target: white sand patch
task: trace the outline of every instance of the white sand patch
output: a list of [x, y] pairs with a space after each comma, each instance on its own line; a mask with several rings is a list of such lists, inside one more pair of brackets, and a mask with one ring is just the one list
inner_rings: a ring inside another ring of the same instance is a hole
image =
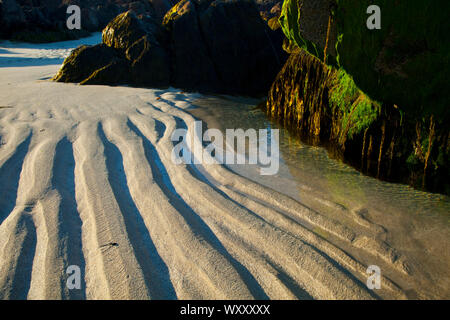
[[0, 67], [12, 67], [35, 66], [49, 65], [50, 64], [60, 65], [73, 49], [82, 44], [89, 45], [97, 44], [101, 42], [101, 33], [95, 33], [91, 36], [83, 39], [52, 43], [34, 44], [6, 41], [0, 41]]

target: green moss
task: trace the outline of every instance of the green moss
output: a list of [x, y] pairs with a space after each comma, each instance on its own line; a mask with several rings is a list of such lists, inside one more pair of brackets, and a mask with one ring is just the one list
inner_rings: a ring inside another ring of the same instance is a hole
[[378, 115], [378, 109], [365, 95], [357, 104], [355, 107], [355, 110], [349, 118], [349, 121], [352, 125], [348, 132], [348, 137], [351, 139], [354, 135], [358, 134], [362, 131], [367, 128], [377, 119]]
[[420, 165], [420, 161], [416, 156], [414, 153], [411, 153], [408, 158], [407, 157], [406, 164], [407, 164], [409, 168], [413, 168], [419, 165]]
[[352, 104], [352, 102], [356, 100], [359, 91], [354, 82], [351, 76], [347, 74], [344, 70], [340, 69], [338, 72], [336, 83], [336, 87], [330, 95], [330, 99], [333, 105], [339, 108], [340, 110], [345, 111], [348, 106]]
[[288, 40], [294, 43], [299, 47], [309, 52], [323, 61], [323, 49], [319, 48], [316, 44], [306, 39], [301, 35], [300, 28], [300, 22], [301, 12], [297, 0], [286, 0], [283, 5], [281, 14], [279, 18], [279, 22], [284, 33]]
[[377, 119], [380, 107], [378, 103], [374, 102], [357, 87], [352, 77], [343, 70], [341, 69], [337, 72], [337, 76], [329, 96], [330, 104], [333, 109], [337, 107], [341, 115], [341, 123], [342, 131], [346, 133], [347, 137], [351, 139], [356, 134], [367, 128]]

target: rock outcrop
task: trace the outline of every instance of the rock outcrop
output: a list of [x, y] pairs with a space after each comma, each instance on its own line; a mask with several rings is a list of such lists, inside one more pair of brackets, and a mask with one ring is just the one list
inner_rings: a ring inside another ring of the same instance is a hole
[[[264, 95], [284, 62], [286, 57], [281, 48], [281, 31], [272, 31], [262, 19], [253, 1], [205, 0], [198, 1], [190, 0], [182, 0], [167, 13], [160, 24], [158, 20], [145, 17], [138, 17], [132, 12], [123, 13], [111, 21], [103, 31], [101, 50], [109, 50], [100, 66], [95, 63], [85, 63], [77, 56], [88, 51], [99, 51], [100, 46], [86, 47], [83, 51], [75, 50], [65, 62], [54, 80], [58, 81], [90, 83], [105, 72], [94, 73], [98, 70], [113, 63], [114, 68], [126, 68], [127, 78], [117, 79], [117, 84], [125, 82], [135, 86], [158, 87], [172, 86], [189, 90], [250, 95]], [[86, 68], [91, 68], [89, 76], [83, 73], [74, 81], [74, 77], [65, 75], [75, 73]], [[117, 59], [123, 61], [119, 65]], [[85, 81], [88, 77], [92, 77], [89, 81]], [[110, 80], [103, 84], [111, 84]]]
[[449, 42], [444, 40], [447, 36], [445, 12], [435, 4], [422, 1], [396, 2], [381, 0], [377, 1], [383, 8], [382, 30], [368, 30], [366, 26], [367, 15], [366, 9], [374, 1], [362, 0], [357, 2], [346, 0], [337, 2], [324, 0], [285, 0], [279, 22], [287, 38], [284, 47], [291, 55], [272, 86], [267, 103], [267, 113], [272, 117], [279, 120], [312, 142], [324, 143], [345, 160], [364, 172], [384, 179], [404, 182], [420, 188], [450, 194], [450, 168], [448, 160], [450, 151], [449, 128], [450, 113], [447, 93], [450, 85], [446, 78], [449, 71]]

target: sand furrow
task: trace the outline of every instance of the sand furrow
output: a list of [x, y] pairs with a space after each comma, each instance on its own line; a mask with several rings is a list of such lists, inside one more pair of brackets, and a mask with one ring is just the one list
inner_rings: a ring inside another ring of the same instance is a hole
[[91, 298], [118, 299], [142, 299], [149, 298], [148, 290], [142, 271], [133, 253], [133, 248], [130, 242], [123, 217], [108, 178], [106, 159], [109, 155], [105, 154], [105, 149], [99, 134], [102, 130], [100, 124], [95, 121], [86, 121], [78, 127], [78, 137], [74, 144], [74, 149], [76, 166], [75, 171], [75, 185], [80, 215], [83, 222], [83, 228], [82, 232], [87, 234], [83, 239], [83, 247], [87, 247], [85, 252], [87, 296]]
[[[127, 176], [134, 177], [136, 182], [129, 186], [148, 229], [163, 259], [167, 264], [178, 298], [209, 298], [213, 297], [232, 298], [249, 298], [253, 297], [243, 280], [233, 261], [230, 261], [230, 256], [214, 238], [213, 234], [199, 221], [195, 219], [195, 214], [174, 191], [173, 187], [167, 179], [164, 168], [159, 165], [160, 161], [150, 142], [145, 139], [137, 127], [130, 123], [124, 129], [123, 124], [116, 124], [108, 131], [122, 151], [126, 163], [134, 165], [125, 165]], [[145, 118], [145, 126], [147, 130], [154, 132]], [[221, 273], [217, 273], [217, 265], [221, 265]]]
[[36, 246], [36, 229], [31, 216], [28, 212], [20, 212], [18, 209], [5, 223], [0, 226], [0, 239], [3, 247], [0, 253], [0, 257], [2, 262], [0, 268], [0, 299], [27, 299], [28, 293], [30, 286], [33, 262]]
[[[354, 240], [355, 236], [354, 232], [349, 229], [340, 223], [329, 219], [323, 216], [311, 209], [284, 195], [243, 177], [231, 172], [223, 166], [217, 165], [209, 165], [206, 170], [209, 174], [221, 184], [231, 187], [246, 193], [263, 201], [267, 201], [269, 205], [282, 208], [289, 212], [313, 225], [325, 230], [346, 241], [350, 242]], [[166, 103], [172, 107], [169, 112], [180, 119], [185, 127], [188, 128], [191, 135], [194, 139], [201, 141], [201, 139], [193, 129], [195, 119], [184, 111], [177, 108], [175, 103], [165, 100], [159, 103]], [[170, 134], [166, 134], [164, 138], [167, 142], [170, 140]]]
[[45, 139], [37, 144], [32, 142], [36, 140], [33, 133], [30, 144], [29, 151], [24, 158], [17, 190], [17, 198], [14, 210], [4, 221], [1, 227], [0, 236], [5, 244], [2, 254], [2, 270], [1, 275], [5, 276], [0, 282], [5, 291], [18, 298], [27, 298], [33, 289], [33, 282], [43, 282], [48, 275], [38, 261], [45, 256], [45, 229], [37, 227], [36, 215], [37, 215], [36, 205], [39, 200], [48, 189], [50, 178], [50, 172], [51, 162], [46, 161], [49, 154], [52, 159], [52, 140]]
[[[168, 274], [163, 274], [157, 271], [167, 269], [155, 248], [141, 214], [132, 197], [128, 186], [129, 184], [124, 166], [124, 161], [121, 153], [116, 145], [108, 140], [103, 129], [99, 130], [100, 138], [105, 148], [106, 160], [106, 164], [108, 171], [108, 178], [113, 192], [120, 208], [127, 230], [128, 235], [133, 248], [134, 254], [142, 270], [148, 290], [152, 299], [172, 299], [177, 297], [170, 281]], [[131, 177], [130, 181], [135, 181], [135, 177]]]
[[[157, 107], [149, 105], [135, 109], [137, 113], [89, 120], [90, 110], [71, 109], [69, 119], [67, 110], [52, 111], [53, 117], [64, 118], [64, 126], [52, 128], [58, 133], [47, 136], [37, 123], [30, 140], [16, 141], [17, 147], [3, 152], [5, 159], [19, 159], [19, 161], [5, 160], [3, 175], [17, 184], [20, 176], [24, 187], [14, 191], [21, 196], [14, 210], [15, 203], [10, 203], [8, 225], [5, 235], [17, 241], [29, 241], [33, 250], [13, 255], [7, 243], [3, 252], [9, 257], [8, 269], [2, 282], [9, 296], [20, 295], [30, 298], [72, 299], [77, 298], [144, 298], [163, 299], [186, 298], [258, 298], [289, 299], [378, 297], [366, 290], [363, 283], [365, 267], [323, 237], [326, 233], [348, 243], [370, 241], [359, 237], [343, 225], [327, 218], [292, 199], [235, 174], [221, 166], [202, 166], [201, 171], [195, 166], [175, 165], [170, 158], [173, 143], [170, 138], [174, 128], [185, 128], [191, 131], [194, 118], [169, 101], [161, 99]], [[68, 290], [65, 283], [67, 266], [74, 264], [81, 268], [82, 290]], [[27, 290], [14, 277], [20, 259], [28, 259], [31, 271]], [[392, 295], [401, 296], [401, 291], [387, 279], [383, 278]], [[20, 117], [34, 123], [34, 116], [23, 113]], [[71, 132], [76, 127], [76, 136]]]
[[[77, 205], [75, 200], [74, 177], [75, 162], [73, 156], [72, 143], [64, 136], [55, 146], [51, 172], [51, 185], [49, 191], [38, 202], [36, 218], [37, 229], [42, 231], [38, 233], [38, 243], [44, 242], [43, 249], [39, 244], [37, 258], [35, 264], [37, 266], [33, 280], [38, 277], [42, 278], [42, 274], [46, 274], [41, 281], [37, 280], [33, 283], [29, 298], [64, 299], [85, 299], [84, 262], [81, 240], [81, 222], [77, 209]], [[66, 283], [68, 267], [73, 265], [79, 266], [81, 275], [81, 289], [69, 290]], [[44, 237], [39, 236], [41, 232], [46, 232]]]
[[[363, 236], [365, 237], [358, 236], [350, 229], [337, 221], [326, 217], [285, 195], [233, 173], [223, 166], [217, 165], [204, 166], [206, 171], [217, 183], [226, 186], [227, 189], [234, 190], [242, 194], [247, 198], [253, 198], [268, 206], [281, 209], [293, 219], [303, 221], [312, 226], [321, 230], [320, 234], [329, 233], [374, 256], [380, 257], [393, 268], [405, 274], [409, 274], [410, 270], [409, 265], [402, 256], [383, 242], [372, 237]], [[171, 113], [182, 119], [185, 127], [189, 127], [191, 131], [191, 135], [196, 139], [201, 139], [194, 133], [193, 126], [194, 118], [190, 115], [181, 110], [179, 110], [173, 102], [164, 100], [159, 103], [165, 103], [175, 108], [170, 109]], [[396, 286], [392, 284], [388, 287], [396, 291]], [[169, 134], [164, 138], [169, 139]]]
[[[288, 216], [294, 221], [300, 218], [305, 221], [310, 225], [325, 230], [335, 236], [349, 242], [373, 255], [382, 256], [387, 262], [392, 262], [391, 266], [403, 272], [409, 268], [401, 256], [398, 261], [394, 260], [397, 256], [390, 248], [376, 239], [364, 237], [362, 240], [346, 227], [335, 221], [329, 219], [285, 196], [278, 193], [230, 172], [222, 166], [214, 166], [207, 172], [219, 180], [233, 181], [232, 185], [228, 184], [225, 188], [229, 190], [233, 189], [250, 189], [252, 194], [247, 194], [237, 202], [240, 206], [243, 204], [242, 200], [250, 200], [259, 190], [263, 190], [259, 195], [259, 201], [264, 202], [266, 207], [282, 208], [286, 206], [285, 201], [277, 201], [277, 195], [283, 200], [288, 200], [290, 208], [295, 207], [287, 212]], [[336, 254], [336, 247], [332, 246], [327, 246], [331, 257], [337, 258], [338, 262], [346, 268], [349, 268], [358, 274], [360, 278], [366, 278], [365, 268], [359, 263], [350, 258], [344, 252], [337, 250], [340, 254]], [[399, 288], [388, 279], [384, 278], [385, 287], [390, 290], [397, 296], [404, 297], [404, 295]], [[186, 120], [182, 120], [187, 128], [186, 122], [191, 124], [193, 120], [191, 116], [187, 115], [181, 110], [175, 109], [170, 112], [185, 119]], [[234, 183], [233, 178], [237, 180], [243, 183]], [[195, 167], [191, 166], [188, 171], [193, 171]], [[371, 245], [357, 245], [363, 242]], [[203, 181], [208, 180], [202, 175]], [[315, 234], [304, 228], [310, 234]], [[253, 188], [249, 188], [248, 186], [253, 184]], [[173, 102], [168, 104], [174, 106]], [[269, 203], [265, 202], [267, 198]], [[324, 234], [323, 230], [320, 234]], [[164, 101], [161, 103], [168, 103]], [[245, 188], [238, 188], [241, 186]]]
[[[283, 212], [278, 211], [268, 206], [265, 206], [257, 201], [231, 190], [223, 186], [220, 189], [231, 198], [240, 203], [260, 216], [268, 222], [274, 225], [293, 236], [303, 240], [321, 251], [321, 252], [335, 261], [344, 268], [354, 274], [359, 280], [364, 281], [367, 276], [367, 267], [347, 254], [346, 252], [332, 243], [329, 235], [324, 233], [318, 234], [308, 228]], [[383, 276], [383, 281], [384, 285], [383, 290], [387, 289], [397, 296], [404, 297], [404, 293], [393, 283], [388, 279]]]
[[[402, 290], [387, 277], [383, 276], [383, 289], [374, 293], [365, 286], [367, 261], [376, 260], [378, 264], [391, 269], [389, 276], [399, 274], [407, 275], [410, 269], [403, 256], [375, 235], [386, 232], [355, 216], [353, 212], [309, 191], [311, 201], [319, 203], [314, 208], [239, 175], [222, 165], [175, 165], [170, 157], [174, 144], [170, 139], [175, 128], [186, 128], [195, 139], [194, 126], [195, 118], [182, 109], [190, 104], [184, 95], [167, 92], [151, 91], [141, 95], [143, 89], [139, 94], [89, 102], [86, 106], [58, 97], [45, 107], [3, 111], [0, 120], [3, 143], [0, 148], [0, 198], [0, 254], [2, 258], [0, 285], [3, 298], [56, 299], [212, 299], [278, 299], [355, 298], [404, 297]], [[68, 290], [66, 269], [72, 265], [79, 266], [81, 273], [81, 290]], [[326, 211], [340, 211], [346, 218], [338, 221]], [[371, 232], [365, 233], [354, 225], [361, 225]], [[365, 253], [356, 257], [347, 250]], [[95, 90], [87, 95], [95, 101]], [[129, 108], [126, 104], [128, 97], [133, 104]], [[121, 108], [110, 106], [117, 101]]]
[[58, 193], [53, 192], [51, 185], [53, 161], [57, 140], [45, 138], [41, 142], [35, 132], [32, 137], [34, 144], [25, 158], [18, 190], [18, 195], [15, 212], [27, 212], [33, 221], [33, 225], [36, 243], [34, 245], [35, 253], [33, 258], [31, 278], [29, 285], [28, 298], [36, 298], [40, 297], [53, 298], [62, 298], [61, 293], [64, 287], [64, 266], [61, 262], [61, 253], [64, 249], [62, 242], [64, 238], [57, 234], [57, 230], [60, 225], [56, 217], [57, 213], [55, 206], [59, 201]]
[[[277, 228], [256, 217], [242, 207], [219, 194], [202, 182], [192, 177], [183, 165], [175, 166], [167, 155], [170, 155], [171, 143], [167, 142], [164, 146], [159, 145], [161, 160], [169, 175], [169, 179], [173, 180], [174, 188], [206, 223], [211, 223], [207, 226], [212, 228], [213, 222], [230, 226], [235, 230], [240, 230], [253, 245], [257, 247], [262, 244], [268, 244], [260, 251], [271, 252], [273, 261], [283, 259], [291, 268], [291, 275], [303, 275], [296, 279], [302, 281], [304, 286], [308, 286], [311, 293], [317, 297], [334, 297], [342, 293], [338, 291], [345, 287], [350, 298], [352, 294], [359, 295], [364, 294], [362, 287], [341, 273], [339, 269], [334, 268], [333, 273], [335, 283], [329, 283], [329, 272], [332, 266], [329, 262], [308, 246], [284, 233]], [[286, 253], [295, 256], [300, 260], [285, 258]], [[188, 186], [197, 185], [195, 191]], [[213, 229], [214, 233], [219, 237], [217, 230]], [[141, 124], [137, 125], [141, 128], [146, 128]], [[323, 278], [317, 277], [319, 273]], [[365, 297], [371, 297], [368, 293]], [[296, 255], [293, 251], [297, 251]]]

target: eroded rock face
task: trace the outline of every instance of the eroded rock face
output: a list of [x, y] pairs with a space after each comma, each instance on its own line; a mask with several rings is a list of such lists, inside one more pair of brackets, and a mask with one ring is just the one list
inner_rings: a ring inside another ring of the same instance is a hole
[[[411, 134], [411, 128], [401, 116], [399, 112], [391, 106], [382, 106], [371, 100], [362, 92], [355, 87], [349, 87], [348, 81], [342, 77], [339, 71], [326, 65], [316, 57], [301, 49], [291, 54], [269, 91], [266, 111], [268, 116], [278, 121], [298, 134], [309, 143], [316, 144], [324, 143], [336, 158], [340, 158], [349, 162], [365, 173], [380, 178], [415, 184], [414, 178], [417, 172], [405, 166], [406, 157], [413, 147], [406, 139], [402, 139], [402, 134]], [[365, 118], [369, 119], [368, 110], [373, 117], [366, 127], [356, 130], [364, 120], [359, 115], [367, 113]], [[337, 101], [336, 97], [342, 98], [342, 103]]]
[[[96, 83], [112, 68], [129, 68], [127, 76], [122, 79], [108, 80], [103, 84], [120, 83], [126, 82], [135, 86], [158, 87], [172, 86], [189, 90], [252, 95], [264, 95], [284, 62], [285, 58], [281, 46], [281, 36], [269, 28], [261, 18], [253, 1], [203, 0], [182, 0], [166, 14], [160, 25], [156, 19], [136, 16], [132, 11], [120, 14], [107, 25], [102, 34], [103, 45], [111, 49], [104, 64], [86, 62], [76, 55], [87, 55], [86, 51], [100, 50], [96, 47], [92, 47], [74, 51], [64, 64], [55, 80], [59, 81], [72, 82], [74, 78], [84, 84], [90, 84], [92, 79], [85, 82], [94, 72], [105, 67], [106, 69], [98, 72], [102, 77], [96, 76]], [[112, 52], [116, 55], [114, 59], [125, 60], [123, 64], [112, 63], [110, 56]], [[83, 73], [75, 77], [71, 74], [77, 74], [77, 69], [86, 70], [92, 67], [89, 74]], [[65, 72], [71, 75], [65, 77]], [[86, 65], [77, 66], [82, 63]]]

